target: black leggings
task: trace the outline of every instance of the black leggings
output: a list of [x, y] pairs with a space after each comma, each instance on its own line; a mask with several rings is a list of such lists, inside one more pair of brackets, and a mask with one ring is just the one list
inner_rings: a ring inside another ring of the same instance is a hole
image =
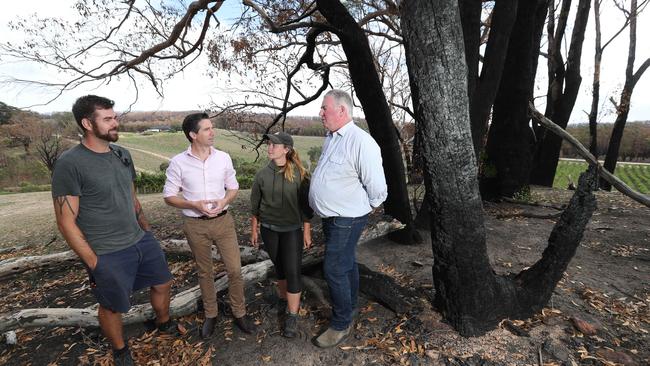
[[301, 274], [301, 268], [303, 244], [303, 234], [301, 229], [285, 232], [278, 232], [261, 226], [261, 236], [268, 254], [274, 265], [278, 280], [287, 280], [287, 292], [292, 293], [300, 293], [302, 289]]

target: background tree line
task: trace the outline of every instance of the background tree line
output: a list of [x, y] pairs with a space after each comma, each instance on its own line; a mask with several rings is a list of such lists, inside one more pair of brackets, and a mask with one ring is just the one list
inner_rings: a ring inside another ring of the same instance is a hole
[[[618, 161], [641, 162], [650, 162], [650, 122], [629, 122], [625, 129], [618, 154]], [[609, 123], [599, 123], [596, 142], [595, 156], [601, 159], [606, 155], [608, 144], [608, 138], [611, 134], [615, 124]], [[591, 141], [591, 137], [588, 124], [567, 125], [567, 132], [574, 136], [585, 146], [589, 146]], [[560, 156], [566, 158], [579, 158], [580, 156], [574, 147], [567, 143], [563, 143], [561, 149]]]

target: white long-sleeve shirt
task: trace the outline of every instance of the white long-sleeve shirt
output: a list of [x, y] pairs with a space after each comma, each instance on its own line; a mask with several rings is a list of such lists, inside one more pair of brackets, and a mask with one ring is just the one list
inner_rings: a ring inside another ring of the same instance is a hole
[[321, 217], [359, 217], [369, 213], [373, 207], [378, 207], [387, 198], [387, 187], [383, 170], [380, 149], [374, 139], [366, 132], [350, 121], [334, 133], [328, 133], [323, 146], [322, 153], [312, 177], [309, 196], [309, 203], [315, 213]]
[[[227, 153], [211, 148], [207, 159], [203, 161], [192, 153], [190, 145], [187, 150], [173, 157], [170, 162], [166, 172], [166, 180], [163, 191], [163, 197], [176, 196], [180, 191], [185, 199], [190, 201], [224, 199], [227, 190], [235, 190], [239, 188], [231, 158]], [[182, 209], [183, 216], [198, 217], [202, 214], [194, 209]]]

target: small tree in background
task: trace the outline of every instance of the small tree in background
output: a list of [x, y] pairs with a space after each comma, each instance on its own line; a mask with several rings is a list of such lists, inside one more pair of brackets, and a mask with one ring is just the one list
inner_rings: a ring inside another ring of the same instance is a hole
[[62, 153], [69, 148], [70, 144], [62, 135], [60, 129], [50, 124], [45, 123], [41, 123], [37, 131], [37, 134], [34, 138], [34, 144], [40, 160], [52, 174], [54, 167], [54, 165]]

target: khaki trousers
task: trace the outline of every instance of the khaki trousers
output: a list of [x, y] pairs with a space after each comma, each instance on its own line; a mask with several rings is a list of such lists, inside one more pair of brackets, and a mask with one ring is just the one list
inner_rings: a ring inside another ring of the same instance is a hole
[[241, 273], [241, 259], [233, 217], [229, 212], [222, 216], [208, 220], [204, 220], [185, 216], [183, 229], [194, 257], [197, 268], [199, 284], [203, 300], [206, 317], [216, 317], [218, 312], [216, 292], [214, 282], [214, 273], [211, 246], [215, 244], [227, 271], [229, 286], [228, 290], [230, 306], [233, 314], [238, 319], [246, 314], [244, 292], [244, 283]]

